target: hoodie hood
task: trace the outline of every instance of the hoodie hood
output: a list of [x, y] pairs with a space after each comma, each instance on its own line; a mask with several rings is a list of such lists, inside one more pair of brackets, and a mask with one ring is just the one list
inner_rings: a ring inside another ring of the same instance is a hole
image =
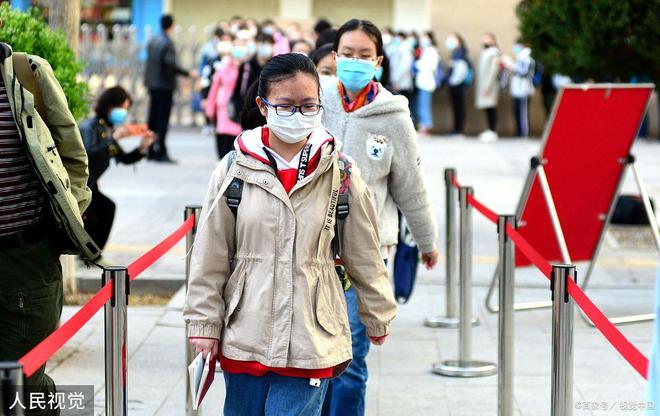
[[[378, 83], [379, 92], [372, 102], [350, 113], [355, 117], [368, 117], [378, 115], [409, 114], [408, 100], [404, 97], [400, 95], [395, 95], [386, 89], [382, 84]], [[337, 79], [333, 77], [323, 80], [322, 85], [321, 103], [325, 111], [338, 112], [344, 112], [341, 95], [337, 86]]]
[[[269, 143], [269, 130], [267, 126], [263, 126], [250, 130], [246, 130], [239, 135], [235, 143], [236, 150], [247, 156], [255, 159], [267, 165], [272, 165], [266, 152], [268, 151], [277, 163], [278, 170], [297, 169], [299, 164], [301, 153], [298, 153], [292, 160], [288, 161], [283, 158], [270, 148]], [[309, 159], [310, 163], [320, 157], [323, 146], [327, 143], [334, 143], [334, 137], [323, 127], [318, 127], [309, 135], [308, 144], [311, 144]]]

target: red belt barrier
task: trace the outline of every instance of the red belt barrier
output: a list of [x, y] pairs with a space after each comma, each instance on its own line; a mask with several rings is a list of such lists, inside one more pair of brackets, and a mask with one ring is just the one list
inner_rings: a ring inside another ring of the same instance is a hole
[[[643, 378], [647, 379], [649, 361], [619, 330], [587, 296], [579, 286], [573, 281], [569, 279], [567, 288], [570, 295], [609, 342], [622, 356]], [[521, 251], [547, 278], [551, 280], [552, 266], [530, 243], [511, 226], [507, 224], [507, 234]], [[496, 213], [485, 206], [470, 194], [467, 201], [478, 211], [493, 223], [497, 223], [498, 217]], [[454, 181], [454, 186], [459, 186], [457, 181]]]
[[193, 227], [195, 222], [194, 215], [191, 215], [178, 229], [160, 243], [128, 266], [128, 272], [131, 282], [147, 268], [153, 264], [183, 238]]
[[[25, 355], [17, 361], [22, 364], [25, 377], [29, 377], [35, 372], [67, 342], [103, 307], [112, 296], [112, 281], [109, 281], [84, 305], [68, 320]], [[128, 270], [131, 281], [160, 258], [190, 231], [194, 225], [194, 216], [190, 216], [177, 230], [148, 252], [129, 265]]]

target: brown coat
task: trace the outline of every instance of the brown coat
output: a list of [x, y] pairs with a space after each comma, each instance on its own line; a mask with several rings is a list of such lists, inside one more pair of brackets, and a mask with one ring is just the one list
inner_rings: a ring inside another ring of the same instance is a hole
[[[188, 293], [183, 315], [189, 326], [189, 336], [220, 338], [220, 354], [231, 359], [257, 362], [270, 367], [288, 367], [312, 369], [333, 367], [352, 358], [350, 330], [342, 285], [335, 272], [331, 244], [334, 234], [336, 199], [331, 198], [339, 188], [338, 152], [333, 144], [324, 144], [317, 169], [296, 185], [288, 196], [271, 167], [238, 151], [236, 161], [228, 171], [227, 160], [223, 160], [212, 176], [192, 254]], [[396, 313], [396, 306], [380, 252], [376, 215], [368, 190], [357, 169], [353, 166], [349, 196], [350, 213], [345, 222], [343, 260], [358, 294], [360, 316], [370, 336], [381, 336], [389, 333], [389, 326]], [[242, 199], [236, 220], [223, 195], [233, 176], [244, 180]]]

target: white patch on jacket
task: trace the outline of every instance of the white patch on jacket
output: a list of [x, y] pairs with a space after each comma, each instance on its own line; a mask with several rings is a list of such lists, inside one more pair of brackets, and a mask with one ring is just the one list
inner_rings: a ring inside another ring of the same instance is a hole
[[377, 161], [382, 160], [386, 150], [389, 140], [386, 136], [370, 133], [367, 140], [366, 145], [366, 151], [368, 156], [372, 159]]

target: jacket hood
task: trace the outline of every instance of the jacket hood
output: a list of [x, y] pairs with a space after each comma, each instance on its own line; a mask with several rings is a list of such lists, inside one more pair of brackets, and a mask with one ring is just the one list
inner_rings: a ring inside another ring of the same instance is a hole
[[[382, 84], [378, 83], [379, 91], [374, 100], [370, 103], [352, 112], [355, 117], [368, 117], [376, 115], [388, 115], [400, 113], [407, 115], [409, 114], [408, 100], [404, 97], [400, 95], [395, 95], [386, 89]], [[333, 77], [325, 80], [322, 86], [322, 103], [327, 111], [344, 111], [337, 83], [337, 79]]]
[[[269, 131], [267, 125], [250, 130], [246, 130], [237, 137], [234, 146], [237, 152], [237, 160], [242, 162], [246, 166], [258, 169], [262, 165], [272, 166], [265, 149], [269, 151], [271, 155], [276, 162], [278, 171], [291, 170], [297, 171], [300, 157], [300, 154], [296, 155], [291, 161], [287, 161], [282, 158], [266, 145]], [[310, 150], [310, 154], [309, 165], [317, 165], [322, 171], [326, 169], [329, 161], [335, 158], [341, 147], [341, 143], [336, 139], [323, 127], [319, 127], [310, 134], [309, 142], [312, 146]]]

